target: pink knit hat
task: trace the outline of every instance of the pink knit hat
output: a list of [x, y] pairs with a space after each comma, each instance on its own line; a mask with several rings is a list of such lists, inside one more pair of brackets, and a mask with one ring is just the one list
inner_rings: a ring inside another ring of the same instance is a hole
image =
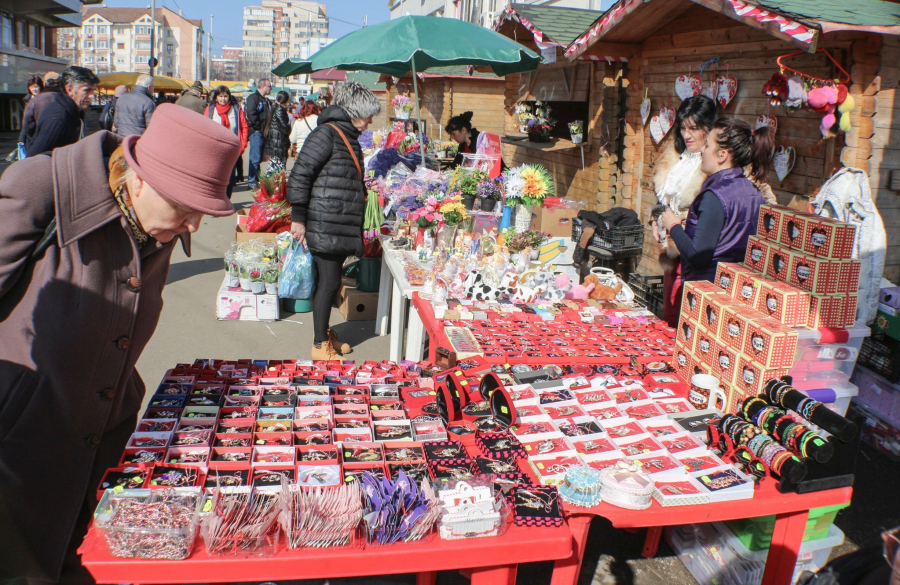
[[156, 108], [144, 135], [128, 135], [123, 142], [125, 158], [138, 177], [150, 184], [158, 193], [175, 203], [211, 216], [227, 216], [234, 213], [234, 208], [226, 194], [227, 183], [240, 153], [240, 142], [233, 132], [206, 117], [186, 108], [170, 104], [162, 104]]

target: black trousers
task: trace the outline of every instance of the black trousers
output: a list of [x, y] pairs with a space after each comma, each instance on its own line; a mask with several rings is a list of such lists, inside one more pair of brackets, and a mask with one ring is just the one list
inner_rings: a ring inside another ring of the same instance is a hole
[[314, 343], [319, 344], [328, 340], [329, 321], [334, 297], [340, 288], [343, 265], [347, 257], [342, 255], [312, 253], [317, 272], [316, 283], [316, 290], [313, 301]]

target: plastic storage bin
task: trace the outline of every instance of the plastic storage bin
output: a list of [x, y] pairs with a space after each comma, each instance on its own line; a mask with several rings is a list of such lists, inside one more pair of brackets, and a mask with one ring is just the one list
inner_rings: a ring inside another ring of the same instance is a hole
[[[759, 517], [728, 521], [724, 522], [743, 545], [751, 551], [758, 551], [767, 550], [771, 542], [776, 517], [772, 515]], [[839, 510], [849, 507], [849, 503], [832, 506], [810, 509], [803, 539], [804, 542], [824, 538], [828, 533], [829, 528], [833, 523]]]
[[864, 339], [870, 335], [870, 329], [864, 325], [858, 324], [844, 329], [824, 329], [818, 330], [801, 327], [796, 329], [799, 335], [794, 367], [790, 371], [795, 387], [801, 390], [828, 387], [848, 381], [854, 369]]
[[[591, 240], [589, 245], [615, 252], [638, 251], [642, 250], [644, 237], [644, 225], [621, 227], [615, 226], [610, 229], [597, 228]], [[572, 223], [572, 238], [575, 242], [579, 241], [582, 230], [582, 220], [575, 218]]]
[[[758, 585], [762, 581], [768, 550], [749, 551], [724, 523], [713, 523], [666, 528], [667, 539], [681, 561], [698, 582], [704, 585]], [[825, 538], [805, 542], [801, 547], [794, 573], [794, 582], [803, 571], [816, 571], [826, 564], [833, 548], [843, 543], [845, 535], [835, 526], [831, 525]]]
[[[900, 422], [900, 384], [892, 383], [883, 377], [860, 365], [856, 369], [852, 378], [853, 383], [859, 387], [859, 395], [855, 401], [878, 413], [885, 419], [892, 422]], [[900, 355], [896, 359], [900, 362]]]

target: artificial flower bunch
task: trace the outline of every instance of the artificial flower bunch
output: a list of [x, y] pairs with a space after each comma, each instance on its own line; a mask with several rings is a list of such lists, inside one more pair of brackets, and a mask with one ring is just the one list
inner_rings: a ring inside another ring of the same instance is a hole
[[506, 240], [507, 249], [512, 253], [519, 253], [526, 249], [537, 249], [549, 238], [549, 234], [533, 230], [529, 230], [514, 234]]
[[408, 133], [399, 144], [398, 149], [402, 155], [407, 155], [411, 153], [418, 152], [420, 149], [420, 144], [417, 136], [413, 133]]
[[442, 201], [438, 210], [442, 216], [445, 224], [453, 226], [460, 225], [468, 216], [466, 209], [458, 197], [451, 197]]
[[508, 205], [522, 204], [527, 205], [541, 204], [544, 199], [554, 194], [554, 183], [552, 177], [548, 171], [540, 165], [523, 165], [507, 171], [505, 182], [506, 201]]
[[482, 199], [487, 199], [495, 201], [501, 200], [503, 195], [503, 181], [501, 177], [494, 178], [496, 179], [485, 178], [478, 183], [477, 190], [477, 196]]
[[425, 205], [413, 211], [409, 216], [410, 222], [423, 229], [430, 229], [435, 227], [444, 219], [439, 210], [440, 202], [434, 197], [428, 197], [425, 202]]
[[411, 101], [408, 97], [402, 95], [398, 95], [393, 98], [391, 105], [396, 111], [400, 111], [408, 114], [413, 111], [413, 105]]

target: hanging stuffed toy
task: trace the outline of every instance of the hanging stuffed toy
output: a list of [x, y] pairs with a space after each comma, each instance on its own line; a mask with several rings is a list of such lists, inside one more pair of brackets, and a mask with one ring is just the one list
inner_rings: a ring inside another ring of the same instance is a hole
[[824, 113], [820, 126], [820, 130], [824, 139], [833, 136], [831, 129], [837, 121], [834, 115], [838, 101], [838, 90], [833, 86], [827, 85], [811, 89], [808, 94], [808, 102], [810, 107], [817, 112]]
[[801, 108], [807, 101], [807, 94], [806, 85], [800, 77], [795, 76], [788, 79], [788, 97], [784, 101], [785, 106], [793, 108]]
[[851, 124], [850, 113], [855, 106], [855, 99], [848, 93], [844, 101], [839, 104], [837, 109], [840, 114], [839, 127], [844, 132], [848, 132], [851, 128]]
[[780, 106], [784, 100], [789, 97], [789, 87], [788, 78], [784, 75], [780, 73], [776, 73], [763, 85], [763, 94], [769, 97], [769, 103], [773, 106]]

